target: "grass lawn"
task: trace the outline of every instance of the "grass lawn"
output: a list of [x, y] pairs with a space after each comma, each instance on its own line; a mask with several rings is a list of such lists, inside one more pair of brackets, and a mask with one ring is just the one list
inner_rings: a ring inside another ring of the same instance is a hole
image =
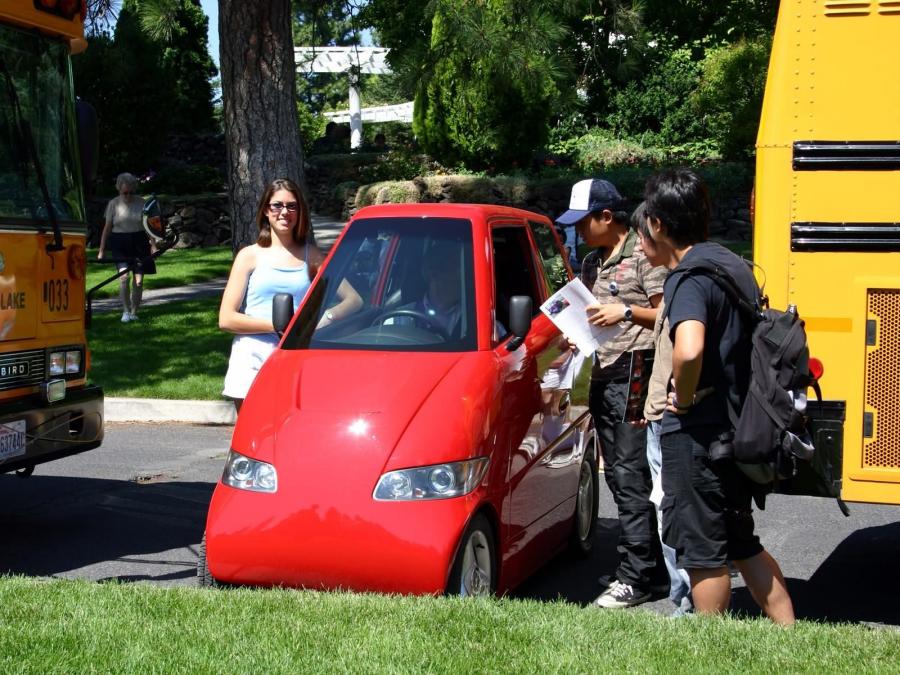
[[94, 313], [88, 336], [92, 358], [91, 381], [103, 387], [106, 396], [126, 396], [171, 399], [219, 399], [230, 350], [232, 336], [220, 330], [217, 326], [219, 298], [213, 297], [143, 307], [140, 312], [140, 321], [122, 324], [118, 312]]
[[[145, 277], [145, 289], [180, 287], [187, 284], [221, 278], [228, 275], [233, 259], [233, 255], [230, 247], [216, 247], [169, 250], [156, 259], [157, 274]], [[115, 265], [108, 263], [100, 263], [96, 261], [97, 249], [88, 249], [87, 254], [89, 262], [86, 286], [87, 291], [116, 273]], [[113, 281], [93, 294], [95, 298], [112, 297], [118, 295], [118, 281]]]
[[464, 600], [456, 598], [415, 598], [283, 590], [161, 588], [140, 584], [126, 585], [0, 577], [0, 671], [21, 673], [94, 672], [159, 673], [323, 673], [588, 673], [627, 672], [670, 673], [897, 672], [900, 661], [900, 632], [856, 626], [801, 623], [791, 629], [781, 629], [765, 621], [693, 617], [674, 620], [636, 610], [604, 612], [564, 603], [511, 600]]

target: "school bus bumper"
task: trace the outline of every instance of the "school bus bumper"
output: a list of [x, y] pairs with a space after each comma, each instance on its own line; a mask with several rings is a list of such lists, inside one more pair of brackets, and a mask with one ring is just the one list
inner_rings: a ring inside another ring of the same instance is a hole
[[0, 473], [32, 468], [38, 464], [96, 448], [101, 444], [103, 437], [103, 393], [100, 387], [87, 386], [67, 390], [65, 398], [59, 402], [47, 403], [37, 395], [0, 407]]

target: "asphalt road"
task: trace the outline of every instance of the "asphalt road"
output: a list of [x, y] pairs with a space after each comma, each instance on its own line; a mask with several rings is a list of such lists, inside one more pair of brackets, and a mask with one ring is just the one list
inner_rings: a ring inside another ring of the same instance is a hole
[[[222, 467], [231, 432], [231, 428], [178, 425], [109, 424], [105, 444], [98, 450], [37, 467], [33, 476], [25, 480], [9, 474], [0, 475], [0, 520], [3, 530], [0, 552], [0, 573], [97, 580], [143, 581], [166, 586], [196, 584], [195, 565], [209, 499]], [[851, 516], [845, 519], [834, 502], [814, 498], [772, 497], [766, 510], [757, 515], [758, 528], [764, 543], [783, 566], [799, 617], [821, 620], [862, 622], [900, 627], [900, 507], [850, 504]], [[601, 522], [594, 554], [585, 560], [562, 554], [514, 593], [516, 597], [550, 600], [558, 598], [585, 605], [599, 593], [598, 577], [613, 573], [616, 561], [614, 507], [604, 486], [601, 501]], [[754, 604], [738, 578], [734, 580], [733, 608], [740, 613], [755, 615]], [[645, 610], [669, 613], [673, 607], [664, 599], [642, 606]]]

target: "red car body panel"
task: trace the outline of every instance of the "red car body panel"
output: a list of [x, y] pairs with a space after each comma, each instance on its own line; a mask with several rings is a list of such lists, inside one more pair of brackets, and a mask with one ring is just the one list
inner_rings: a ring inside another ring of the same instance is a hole
[[[233, 450], [277, 467], [278, 490], [270, 495], [217, 484], [210, 506], [206, 531], [207, 561], [212, 576], [223, 582], [408, 593], [443, 593], [463, 531], [476, 512], [486, 513], [495, 530], [498, 565], [497, 591], [515, 587], [565, 544], [572, 526], [580, 464], [590, 432], [584, 415], [567, 426], [568, 433], [546, 444], [540, 438], [544, 428], [539, 371], [550, 349], [566, 349], [555, 326], [541, 314], [535, 317], [524, 345], [511, 352], [494, 338], [495, 309], [491, 225], [498, 220], [526, 230], [525, 219], [550, 224], [541, 216], [503, 207], [420, 204], [365, 208], [356, 214], [322, 268], [326, 269], [354, 221], [367, 218], [449, 217], [471, 219], [478, 350], [462, 352], [422, 352], [359, 350], [278, 349], [264, 365], [245, 400], [232, 439]], [[372, 495], [379, 477], [387, 471], [478, 458], [491, 458], [485, 478], [470, 494], [457, 498], [410, 501], [378, 501]], [[548, 288], [540, 287], [538, 301], [546, 298]]]

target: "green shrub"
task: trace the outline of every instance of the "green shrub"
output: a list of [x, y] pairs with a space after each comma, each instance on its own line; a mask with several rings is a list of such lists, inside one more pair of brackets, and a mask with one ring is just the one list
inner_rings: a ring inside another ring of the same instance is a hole
[[185, 167], [167, 167], [162, 169], [140, 189], [144, 193], [161, 193], [173, 195], [196, 194], [206, 192], [219, 192], [225, 189], [225, 177], [222, 171], [214, 167], [203, 165], [196, 165]]
[[664, 159], [665, 153], [657, 148], [647, 147], [636, 141], [619, 138], [615, 138], [608, 130], [595, 129], [582, 136], [574, 143], [570, 154], [573, 158], [577, 167], [583, 171], [590, 173], [610, 167], [657, 163]]
[[417, 176], [427, 175], [433, 172], [437, 165], [426, 156], [419, 154], [413, 154], [402, 150], [391, 150], [386, 153], [375, 154], [375, 161], [360, 167], [360, 182], [367, 183], [391, 180], [410, 180]]
[[315, 141], [324, 135], [327, 119], [322, 115], [314, 114], [304, 102], [298, 100], [297, 107], [297, 114], [300, 137], [304, 152], [308, 156], [311, 152]]
[[710, 50], [701, 64], [702, 75], [697, 89], [692, 93], [689, 103], [702, 123], [705, 135], [717, 145], [723, 157], [731, 159], [747, 158], [753, 155], [764, 93], [771, 40], [767, 36]]
[[413, 128], [423, 148], [441, 162], [450, 165], [463, 164], [470, 168], [495, 170], [527, 165], [533, 151], [543, 145], [554, 109], [566, 93], [559, 88], [564, 78], [554, 47], [564, 39], [565, 32], [549, 3], [518, 0], [501, 0], [497, 2], [460, 2], [456, 0], [439, 0], [428, 5], [433, 13], [429, 52], [416, 90]]
[[701, 129], [688, 99], [698, 86], [701, 68], [694, 59], [691, 50], [685, 48], [674, 51], [650, 70], [644, 78], [634, 80], [623, 89], [612, 95], [612, 111], [607, 117], [607, 125], [615, 135], [635, 138], [643, 136], [660, 145], [683, 143], [701, 136]]

